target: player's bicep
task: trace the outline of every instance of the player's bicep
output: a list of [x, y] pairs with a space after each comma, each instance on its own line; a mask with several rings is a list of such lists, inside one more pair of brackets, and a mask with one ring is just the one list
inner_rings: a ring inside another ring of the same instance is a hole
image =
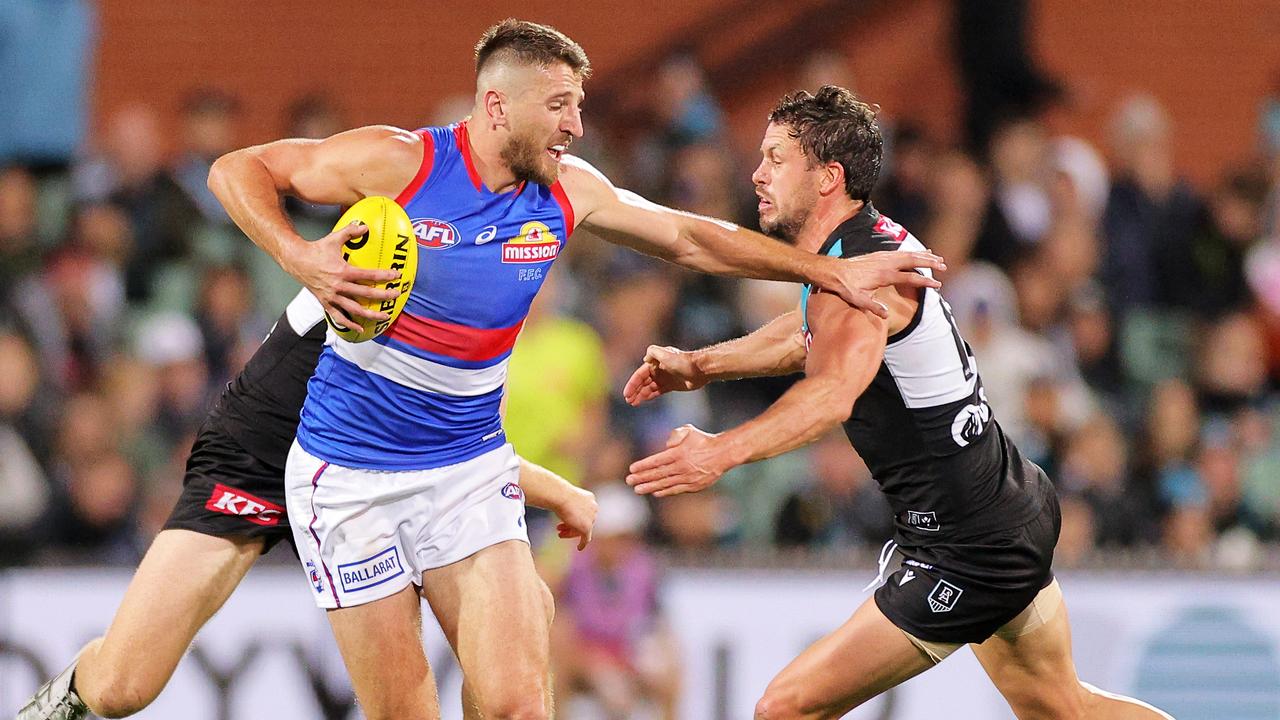
[[323, 140], [293, 139], [283, 140], [256, 147], [251, 150], [264, 164], [280, 191], [317, 204], [350, 205], [367, 196], [376, 195], [394, 196], [412, 179], [421, 161], [425, 143], [416, 134], [385, 126], [370, 126], [339, 133]]
[[888, 323], [875, 315], [849, 306], [836, 296], [822, 292], [811, 295], [807, 309], [809, 328], [813, 337], [805, 365], [806, 377], [824, 378], [835, 384], [843, 394], [852, 394], [845, 399], [851, 403], [875, 374], [883, 357], [888, 335]]
[[647, 200], [635, 193], [615, 186], [600, 172], [581, 159], [566, 156], [566, 167], [561, 179], [575, 208], [581, 211], [581, 226], [601, 239], [664, 258], [675, 257], [679, 246], [681, 217], [676, 212]]

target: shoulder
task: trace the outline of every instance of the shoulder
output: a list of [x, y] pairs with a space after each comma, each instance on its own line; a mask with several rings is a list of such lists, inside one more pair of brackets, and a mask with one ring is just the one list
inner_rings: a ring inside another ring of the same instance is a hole
[[334, 154], [344, 155], [345, 161], [356, 166], [357, 172], [352, 181], [364, 195], [383, 195], [394, 197], [416, 176], [428, 152], [430, 142], [419, 133], [388, 125], [370, 125], [346, 131], [326, 140]]
[[915, 241], [905, 228], [880, 213], [873, 207], [868, 206], [852, 219], [842, 224], [832, 235], [825, 246], [827, 254], [849, 258], [880, 251], [913, 250], [920, 243], [908, 241]]
[[561, 169], [558, 182], [577, 213], [580, 220], [605, 204], [619, 199], [619, 191], [604, 173], [582, 158], [566, 154], [561, 159]]

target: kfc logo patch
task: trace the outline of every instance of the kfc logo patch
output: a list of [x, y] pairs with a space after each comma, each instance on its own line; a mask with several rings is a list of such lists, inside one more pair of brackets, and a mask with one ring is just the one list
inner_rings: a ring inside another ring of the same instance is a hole
[[240, 490], [217, 483], [205, 506], [207, 510], [224, 514], [241, 517], [249, 522], [263, 526], [276, 526], [285, 512], [285, 508]]

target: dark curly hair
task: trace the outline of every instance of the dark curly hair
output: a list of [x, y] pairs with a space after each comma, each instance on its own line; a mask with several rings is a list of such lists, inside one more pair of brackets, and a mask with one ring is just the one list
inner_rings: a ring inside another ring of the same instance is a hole
[[583, 79], [590, 77], [591, 67], [589, 59], [581, 46], [555, 28], [527, 21], [508, 18], [486, 30], [475, 47], [476, 67], [477, 76], [493, 57], [510, 53], [522, 63], [537, 65], [545, 65], [555, 62], [563, 62]]
[[839, 86], [827, 85], [820, 88], [816, 95], [801, 91], [785, 95], [770, 114], [770, 121], [788, 127], [790, 137], [797, 139], [811, 165], [837, 162], [844, 168], [846, 193], [853, 199], [867, 201], [878, 178], [882, 162], [883, 138], [876, 120], [878, 107], [863, 102], [852, 92]]

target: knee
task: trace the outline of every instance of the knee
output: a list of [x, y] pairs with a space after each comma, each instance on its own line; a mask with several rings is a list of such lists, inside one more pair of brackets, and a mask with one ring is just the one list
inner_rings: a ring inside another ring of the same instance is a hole
[[1021, 691], [1008, 692], [1005, 696], [1018, 720], [1086, 720], [1090, 715], [1087, 711], [1088, 692], [1084, 687], [1054, 689], [1052, 685], [1047, 684], [1034, 688], [1026, 688]]
[[545, 702], [545, 695], [538, 696], [502, 698], [489, 702], [480, 702], [481, 716], [487, 720], [549, 720], [550, 715]]
[[541, 590], [541, 595], [547, 620], [548, 626], [552, 626], [555, 616], [555, 605], [554, 596], [551, 590], [545, 581], [538, 580]]
[[791, 720], [805, 717], [802, 698], [795, 689], [777, 685], [771, 684], [757, 703], [755, 707], [755, 720]]
[[77, 690], [83, 702], [98, 716], [109, 719], [128, 717], [139, 712], [148, 706], [158, 695], [159, 690], [147, 686], [125, 670], [120, 672], [112, 672], [110, 677], [95, 685], [77, 684]]

